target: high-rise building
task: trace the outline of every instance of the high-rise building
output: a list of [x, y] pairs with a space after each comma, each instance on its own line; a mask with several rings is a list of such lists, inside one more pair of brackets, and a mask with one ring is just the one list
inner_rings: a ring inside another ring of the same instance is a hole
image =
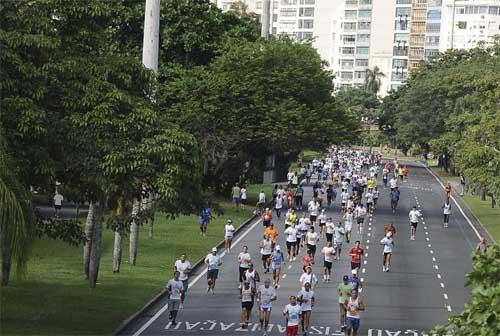
[[441, 14], [442, 0], [427, 0], [427, 10], [426, 27], [425, 38], [424, 57], [425, 61], [429, 60], [435, 55], [439, 52], [440, 37], [441, 23]]
[[409, 44], [408, 67], [408, 72], [419, 66], [424, 60], [424, 55], [426, 32], [427, 6], [427, 0], [412, 0], [411, 15], [410, 37]]

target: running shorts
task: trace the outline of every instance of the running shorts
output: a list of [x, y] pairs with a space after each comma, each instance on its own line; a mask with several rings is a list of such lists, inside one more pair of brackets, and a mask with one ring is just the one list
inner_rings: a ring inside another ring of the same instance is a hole
[[418, 225], [418, 222], [411, 222], [410, 225], [416, 229]]
[[313, 254], [315, 254], [316, 250], [316, 245], [307, 244], [307, 249], [312, 251]]
[[317, 216], [313, 215], [310, 215], [310, 221], [312, 222], [316, 222]]
[[297, 335], [298, 331], [298, 325], [293, 325], [295, 326], [287, 326], [286, 329], [286, 334], [289, 335]]
[[208, 270], [207, 273], [207, 279], [217, 279], [218, 275], [218, 269], [211, 269], [213, 270]]
[[326, 224], [326, 222], [321, 222], [320, 221], [319, 226], [325, 226]]
[[184, 280], [182, 280], [183, 287], [184, 293], [186, 293], [188, 289], [188, 279]]
[[168, 302], [168, 309], [170, 312], [174, 311], [178, 311], [179, 310], [180, 300], [178, 299], [169, 299]]
[[330, 262], [325, 260], [324, 263], [324, 267], [330, 270], [331, 270], [332, 266], [332, 262]]
[[364, 223], [364, 217], [358, 217], [357, 219], [357, 223], [360, 224]]
[[327, 242], [332, 242], [333, 237], [333, 233], [326, 233], [326, 238]]
[[358, 318], [346, 317], [346, 323], [348, 328], [353, 330], [356, 331], [359, 329], [360, 325], [360, 319]]
[[269, 305], [260, 305], [259, 310], [263, 312], [270, 312], [272, 311], [272, 307]]
[[253, 302], [249, 301], [251, 302], [242, 302], [242, 308], [248, 310], [246, 311], [251, 311], [253, 307]]
[[292, 248], [291, 247], [296, 245], [296, 242], [292, 242], [286, 241], [287, 250], [288, 249]]
[[272, 255], [269, 254], [262, 254], [262, 260], [265, 261]]
[[356, 263], [351, 261], [351, 270], [355, 269], [359, 269], [361, 267], [361, 263]]

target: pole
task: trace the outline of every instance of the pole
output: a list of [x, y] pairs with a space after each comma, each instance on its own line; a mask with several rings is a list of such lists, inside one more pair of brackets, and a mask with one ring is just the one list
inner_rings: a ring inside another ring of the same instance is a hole
[[263, 3], [262, 13], [261, 20], [261, 37], [262, 37], [266, 40], [270, 39], [269, 38], [270, 18], [271, 0], [264, 0]]
[[152, 70], [157, 73], [158, 69], [159, 38], [160, 6], [160, 0], [146, 0], [144, 25], [143, 48], [142, 61], [145, 67]]
[[456, 4], [456, 0], [453, 0], [452, 13], [452, 22], [451, 39], [451, 50], [455, 49], [454, 48], [454, 43], [455, 19]]

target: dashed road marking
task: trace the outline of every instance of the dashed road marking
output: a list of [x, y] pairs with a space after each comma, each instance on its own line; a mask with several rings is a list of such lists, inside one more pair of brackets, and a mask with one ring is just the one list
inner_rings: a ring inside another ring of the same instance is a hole
[[362, 270], [362, 273], [365, 273], [366, 271], [366, 269], [364, 267]]
[[438, 265], [435, 264], [434, 267], [436, 270], [439, 269]]
[[287, 274], [283, 274], [282, 279], [286, 278]]
[[440, 285], [443, 289], [445, 287], [443, 282], [441, 282]]
[[437, 274], [437, 278], [440, 279], [441, 279], [441, 275], [439, 274]]
[[447, 300], [448, 300], [448, 295], [445, 293], [443, 293], [444, 298]]

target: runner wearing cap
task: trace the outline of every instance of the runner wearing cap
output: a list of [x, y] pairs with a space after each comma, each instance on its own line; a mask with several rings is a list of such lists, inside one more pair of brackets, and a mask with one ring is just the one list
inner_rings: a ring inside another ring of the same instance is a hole
[[223, 264], [222, 263], [221, 257], [217, 256], [217, 249], [215, 246], [212, 250], [212, 253], [208, 254], [205, 259], [204, 262], [207, 266], [207, 281], [208, 285], [207, 292], [212, 292], [214, 295], [214, 291], [216, 280], [218, 276], [218, 267]]
[[389, 268], [391, 259], [392, 252], [394, 245], [394, 244], [392, 236], [392, 232], [387, 232], [386, 235], [380, 242], [381, 245], [384, 245], [383, 254], [383, 272], [389, 272]]
[[225, 251], [227, 252], [229, 251], [231, 247], [232, 241], [234, 235], [235, 229], [232, 223], [232, 219], [228, 219], [227, 223], [225, 226], [225, 239], [224, 243], [225, 247]]
[[285, 261], [283, 253], [282, 253], [279, 245], [276, 245], [275, 250], [271, 256], [272, 264], [271, 266], [273, 271], [273, 283], [275, 288], [279, 288], [280, 274], [282, 265], [284, 265]]
[[299, 319], [300, 313], [300, 307], [297, 303], [297, 297], [292, 295], [289, 299], [290, 303], [286, 305], [284, 309], [283, 314], [285, 318], [286, 330], [286, 336], [296, 336], [298, 332]]
[[346, 311], [346, 327], [347, 325], [346, 335], [351, 336], [357, 336], [360, 325], [360, 318], [359, 311], [365, 310], [365, 306], [363, 301], [358, 297], [358, 291], [353, 289], [351, 292], [351, 296], [346, 300], [344, 304]]
[[351, 271], [351, 275], [348, 279], [348, 283], [353, 286], [353, 289], [360, 292], [362, 291], [362, 283], [358, 277], [358, 272], [355, 268]]

